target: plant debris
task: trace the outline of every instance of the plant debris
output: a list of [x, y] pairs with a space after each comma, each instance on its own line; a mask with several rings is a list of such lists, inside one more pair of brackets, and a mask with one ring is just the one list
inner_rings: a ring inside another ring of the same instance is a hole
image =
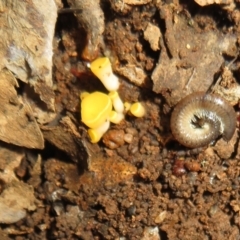
[[[219, 239], [238, 239], [240, 234], [239, 188], [240, 184], [239, 100], [240, 64], [239, 54], [240, 12], [235, 1], [137, 1], [106, 0], [90, 1], [76, 0], [60, 1], [4, 1], [0, 3], [1, 14], [0, 18], [2, 38], [0, 52], [2, 59], [0, 66], [0, 101], [0, 234], [5, 240], [14, 239], [119, 239], [146, 240]], [[237, 113], [237, 127], [231, 140], [227, 143], [219, 139], [201, 148], [191, 149], [184, 147], [173, 137], [170, 127], [170, 119], [174, 106], [187, 95], [197, 91], [218, 93], [232, 105]], [[130, 103], [141, 103], [146, 110], [143, 117], [135, 118], [129, 111], [119, 124], [113, 124], [97, 144], [91, 143], [81, 116], [81, 93], [108, 92], [102, 83], [89, 69], [89, 62], [98, 57], [108, 57], [120, 83], [118, 91], [120, 97], [125, 103], [124, 115]]]

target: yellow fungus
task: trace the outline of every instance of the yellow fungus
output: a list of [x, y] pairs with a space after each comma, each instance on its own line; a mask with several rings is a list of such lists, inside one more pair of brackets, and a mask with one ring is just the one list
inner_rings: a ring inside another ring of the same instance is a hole
[[90, 129], [88, 130], [88, 134], [92, 143], [97, 143], [106, 132], [109, 128], [110, 127], [110, 123], [108, 119], [107, 121], [105, 121], [102, 125], [97, 128], [93, 129]]
[[124, 118], [124, 114], [122, 113], [117, 112], [115, 111], [111, 111], [110, 115], [109, 116], [110, 123], [111, 122], [115, 124], [119, 124]]
[[132, 114], [133, 115], [136, 117], [143, 117], [145, 113], [145, 109], [143, 105], [139, 102], [135, 102], [137, 103], [132, 104], [130, 108], [130, 111]]
[[119, 87], [119, 81], [116, 75], [114, 75], [112, 69], [111, 64], [109, 58], [105, 57], [103, 57], [95, 60], [90, 64], [90, 68], [93, 73], [97, 76], [109, 92], [110, 91], [114, 91], [118, 89]]
[[85, 92], [84, 92], [80, 94], [80, 99], [82, 100], [91, 93]]
[[124, 111], [124, 105], [117, 91], [113, 91], [109, 93], [109, 97], [111, 98], [113, 105], [114, 108], [116, 112], [123, 113]]
[[112, 102], [109, 96], [106, 94], [99, 92], [94, 92], [82, 98], [81, 106], [81, 110], [82, 122], [90, 128], [94, 129], [97, 128], [103, 124], [109, 117], [110, 113], [112, 110]]
[[124, 108], [126, 112], [130, 110], [131, 104], [128, 102], [124, 102]]

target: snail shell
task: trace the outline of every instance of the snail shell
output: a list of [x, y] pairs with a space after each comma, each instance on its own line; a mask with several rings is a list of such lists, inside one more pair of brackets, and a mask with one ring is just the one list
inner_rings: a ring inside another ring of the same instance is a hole
[[180, 101], [176, 106], [172, 113], [171, 120], [171, 127], [172, 133], [176, 140], [180, 142], [183, 145], [190, 148], [196, 148], [206, 146], [221, 135], [225, 141], [229, 141], [232, 137], [234, 133], [236, 126], [236, 114], [232, 106], [218, 94], [207, 94], [203, 92], [196, 92], [189, 95]]

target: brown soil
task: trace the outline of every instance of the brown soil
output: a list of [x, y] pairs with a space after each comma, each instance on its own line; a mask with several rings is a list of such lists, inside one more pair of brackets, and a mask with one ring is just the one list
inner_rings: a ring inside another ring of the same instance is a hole
[[[238, 129], [229, 144], [222, 140], [200, 149], [187, 149], [173, 139], [170, 129], [170, 115], [175, 104], [183, 97], [194, 91], [206, 91], [215, 83], [216, 77], [222, 77], [218, 92], [223, 88], [230, 91], [223, 94], [229, 102], [237, 107], [239, 97], [233, 90], [240, 80], [238, 53], [238, 35], [240, 31], [240, 12], [237, 4], [200, 6], [193, 1], [151, 1], [142, 5], [127, 4], [122, 1], [109, 0], [100, 2], [105, 18], [105, 30], [96, 50], [86, 51], [86, 40], [93, 29], [82, 29], [73, 12], [59, 13], [54, 43], [53, 74], [57, 118], [49, 124], [40, 126], [45, 140], [45, 147], [42, 151], [24, 149], [24, 156], [12, 167], [7, 163], [0, 162], [1, 171], [7, 167], [14, 170], [16, 178], [31, 186], [34, 192], [36, 208], [31, 208], [28, 202], [26, 217], [14, 223], [1, 223], [2, 239], [85, 239], [110, 239], [197, 240], [227, 240], [240, 239], [240, 203], [239, 196], [240, 148], [238, 134]], [[114, 71], [119, 77], [121, 84], [119, 91], [121, 98], [129, 102], [141, 101], [146, 109], [146, 114], [142, 119], [127, 115], [124, 121], [117, 125], [112, 124], [110, 129], [98, 144], [91, 144], [86, 133], [87, 127], [81, 122], [79, 94], [84, 91], [106, 91], [101, 83], [89, 70], [83, 58], [93, 58], [96, 56], [108, 56], [112, 62]], [[228, 63], [235, 58], [233, 65]], [[3, 181], [1, 190], [5, 189]]]

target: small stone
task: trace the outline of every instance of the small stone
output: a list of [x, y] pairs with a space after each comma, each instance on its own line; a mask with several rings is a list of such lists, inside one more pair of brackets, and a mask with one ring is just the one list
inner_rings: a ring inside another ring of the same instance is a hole
[[158, 224], [163, 222], [167, 215], [167, 211], [162, 211], [155, 219], [155, 223], [159, 223]]
[[161, 33], [158, 27], [150, 23], [149, 22], [144, 32], [144, 39], [148, 41], [149, 42], [152, 49], [154, 51], [160, 50], [160, 46], [159, 42], [161, 35]]
[[121, 146], [125, 143], [124, 138], [125, 134], [123, 130], [109, 130], [103, 137], [103, 141], [106, 146], [111, 149], [115, 149]]

